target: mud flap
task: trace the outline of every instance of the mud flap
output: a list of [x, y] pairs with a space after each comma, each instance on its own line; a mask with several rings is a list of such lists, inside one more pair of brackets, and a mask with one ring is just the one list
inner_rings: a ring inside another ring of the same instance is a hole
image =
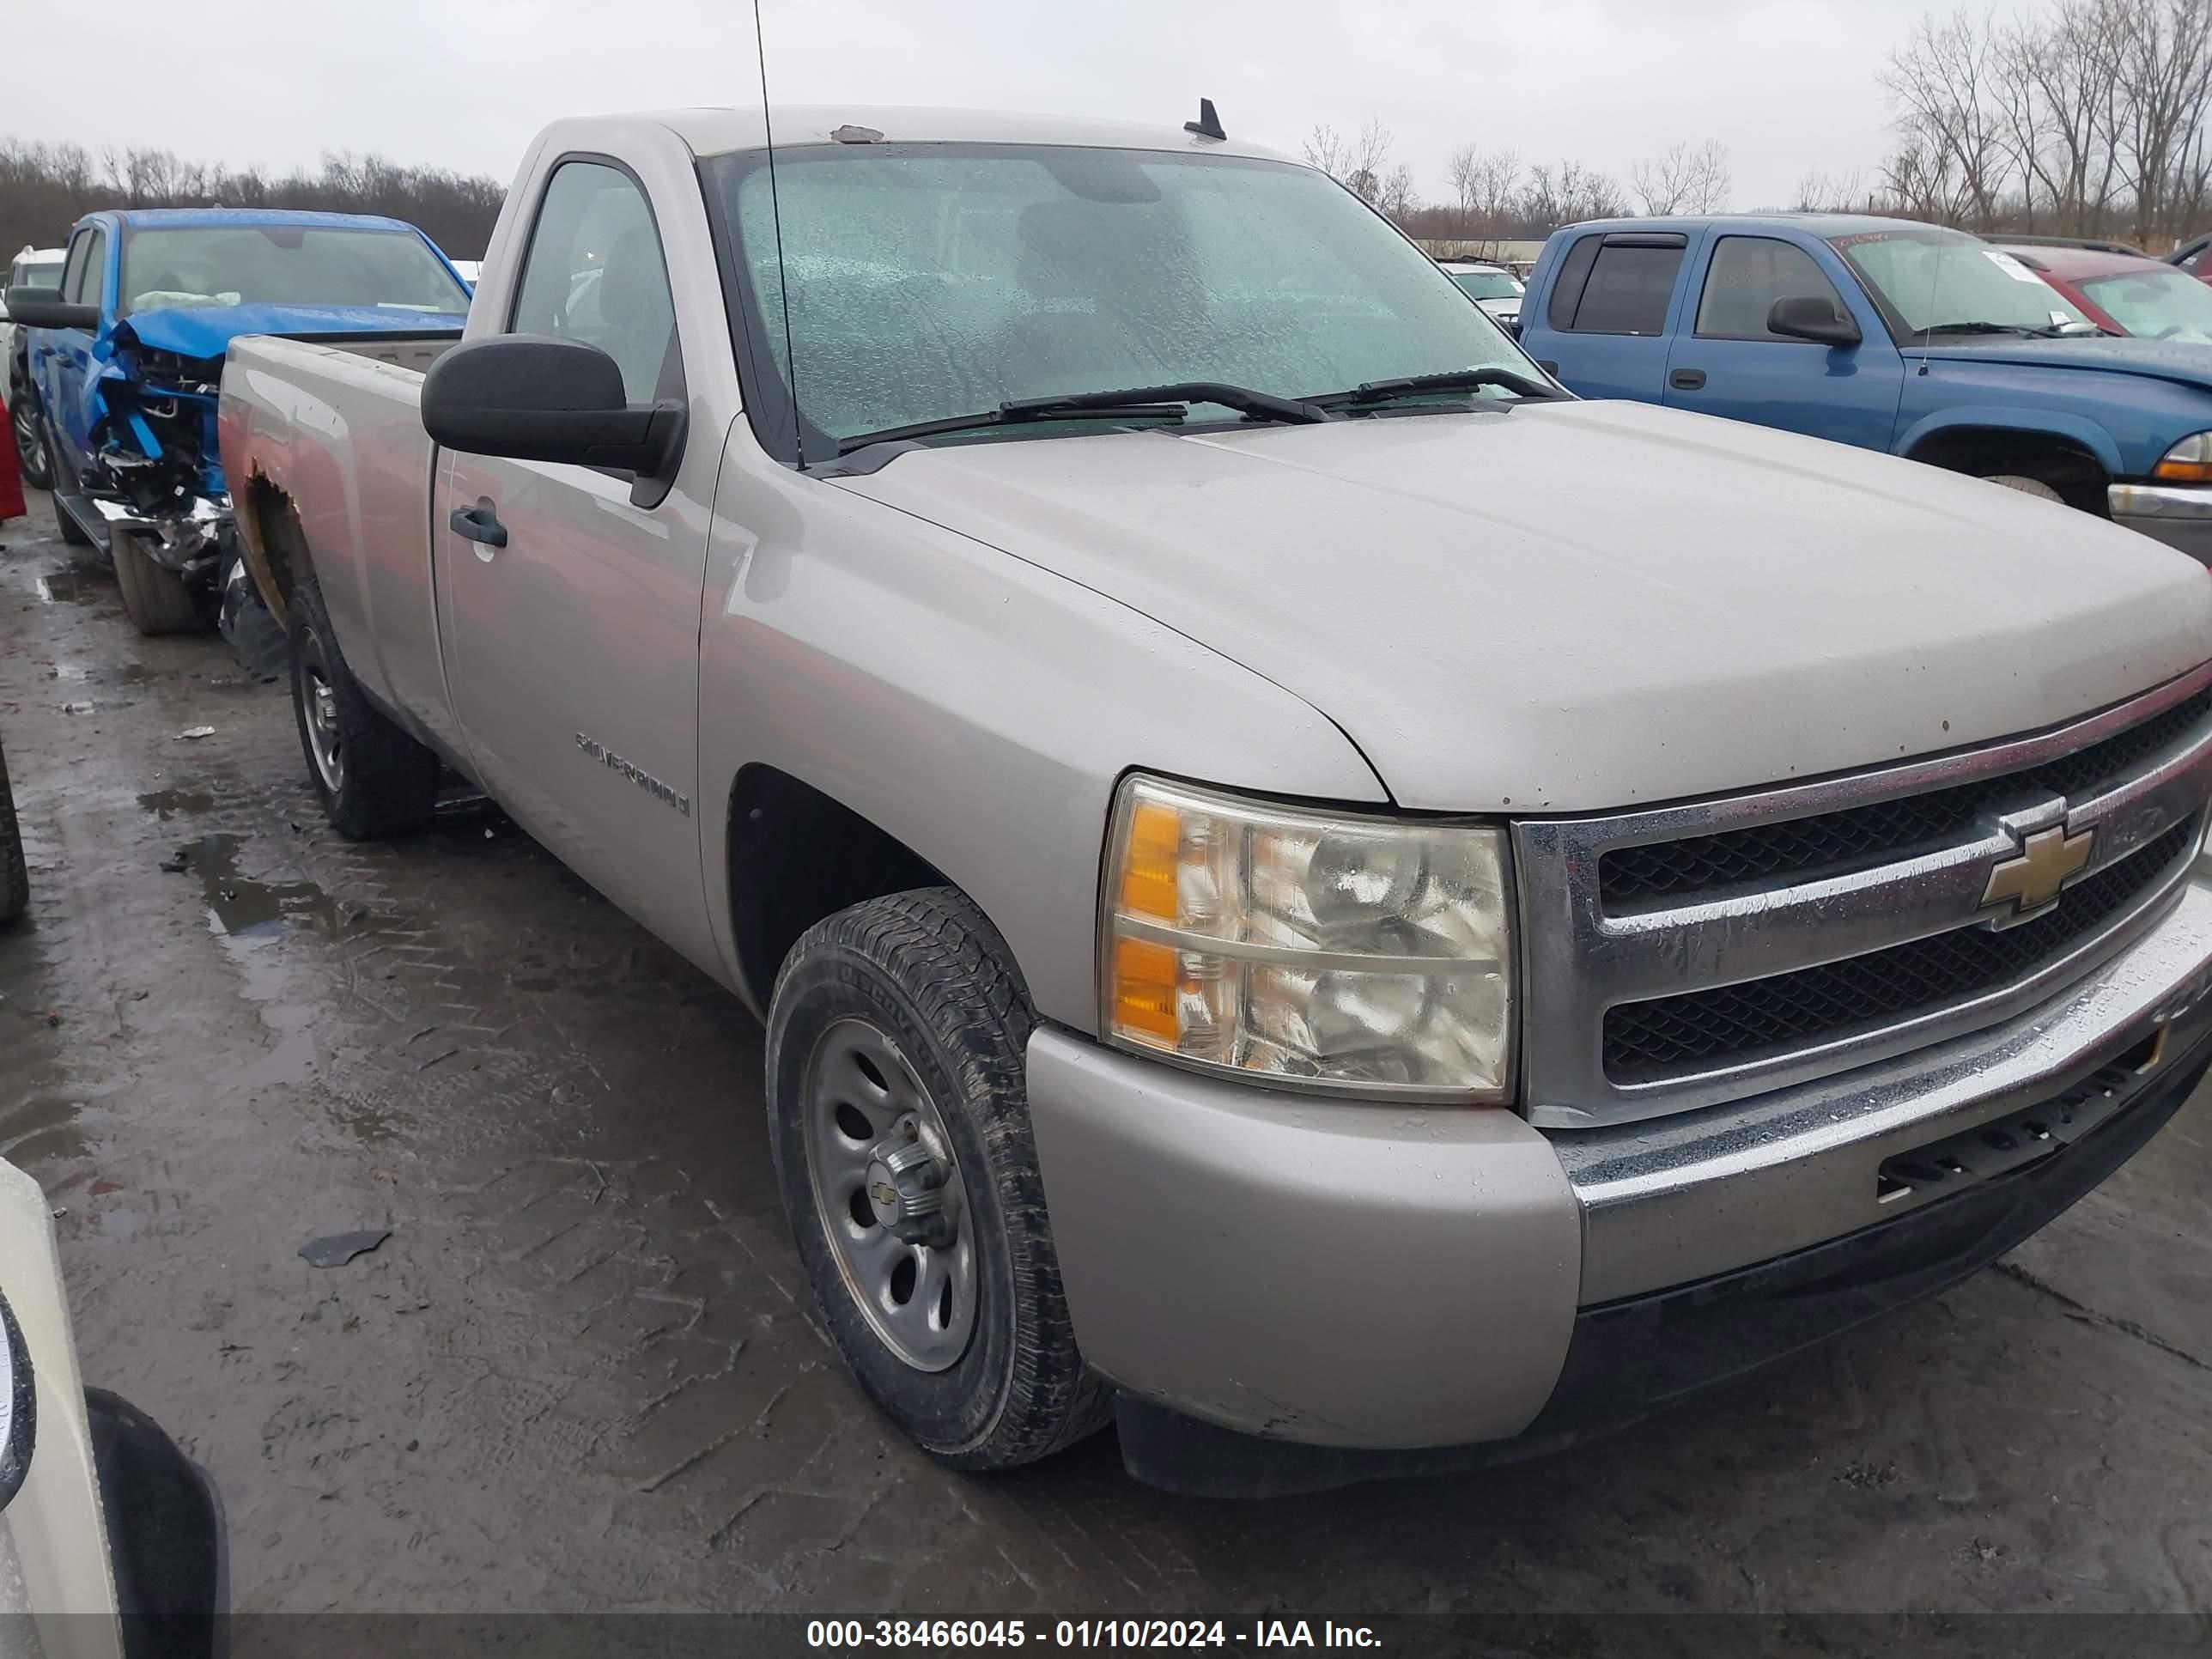
[[232, 646], [246, 673], [257, 681], [273, 682], [286, 676], [290, 653], [286, 635], [262, 600], [245, 562], [242, 551], [234, 536], [227, 539], [222, 570], [218, 623], [220, 633]]

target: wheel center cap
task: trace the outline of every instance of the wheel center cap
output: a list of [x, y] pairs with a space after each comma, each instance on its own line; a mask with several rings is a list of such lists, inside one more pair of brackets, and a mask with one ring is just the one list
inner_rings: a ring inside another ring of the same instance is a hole
[[878, 1225], [895, 1230], [899, 1216], [899, 1194], [890, 1171], [880, 1158], [870, 1160], [866, 1171], [866, 1188], [875, 1220]]

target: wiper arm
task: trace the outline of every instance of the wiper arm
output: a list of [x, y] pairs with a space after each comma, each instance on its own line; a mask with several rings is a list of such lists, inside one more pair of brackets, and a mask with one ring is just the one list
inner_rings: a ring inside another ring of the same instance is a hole
[[1324, 410], [1314, 404], [1226, 383], [1192, 381], [1121, 390], [1054, 395], [1003, 402], [994, 410], [889, 428], [842, 439], [837, 448], [841, 455], [879, 443], [1046, 420], [1082, 418], [1106, 413], [1124, 417], [1182, 421], [1188, 405], [1212, 403], [1232, 409], [1255, 418], [1288, 423], [1316, 423], [1330, 418]]
[[[1062, 418], [1089, 418], [1100, 411], [1089, 408], [1041, 408], [1016, 411], [1012, 404], [1001, 404], [998, 409], [896, 426], [840, 439], [837, 452], [842, 455], [881, 443], [934, 436], [999, 426]], [[1110, 412], [1119, 416], [1181, 422], [1186, 413], [1182, 404], [1164, 402], [1115, 405]]]
[[1912, 338], [1924, 339], [1937, 334], [1999, 334], [2027, 335], [2039, 331], [2024, 325], [2006, 325], [1982, 320], [1962, 320], [1923, 327], [1912, 331]]
[[1479, 390], [1490, 386], [1509, 391], [1525, 399], [1547, 400], [1568, 398], [1572, 395], [1550, 384], [1507, 368], [1482, 368], [1370, 381], [1349, 391], [1326, 394], [1309, 400], [1318, 408], [1333, 409], [1384, 402], [1398, 397], [1430, 391]]
[[1118, 410], [1131, 405], [1164, 403], [1220, 404], [1251, 416], [1286, 423], [1316, 423], [1328, 419], [1326, 411], [1316, 403], [1285, 398], [1225, 382], [1187, 381], [1116, 391], [1061, 395], [1011, 401], [1000, 406], [1005, 418], [1018, 419], [1073, 410]]

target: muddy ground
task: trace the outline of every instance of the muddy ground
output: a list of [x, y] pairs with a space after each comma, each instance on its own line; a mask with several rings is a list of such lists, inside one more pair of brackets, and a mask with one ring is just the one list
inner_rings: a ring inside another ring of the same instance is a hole
[[[405, 844], [358, 848], [325, 830], [309, 791], [285, 693], [245, 681], [220, 641], [138, 639], [100, 561], [52, 539], [46, 503], [0, 530], [0, 719], [36, 885], [28, 923], [0, 937], [0, 1152], [40, 1178], [55, 1205], [85, 1374], [153, 1411], [216, 1475], [228, 1504], [240, 1610], [694, 1608], [969, 1613], [1107, 1605], [1134, 1611], [2147, 1609], [2212, 1609], [2212, 1109], [2196, 1100], [2136, 1163], [2005, 1264], [1880, 1329], [1575, 1454], [1476, 1478], [1397, 1484], [1253, 1507], [1173, 1501], [1125, 1480], [1110, 1436], [1012, 1480], [950, 1476], [908, 1450], [872, 1415], [814, 1328], [775, 1194], [763, 1126], [759, 1030], [725, 995], [487, 810], [462, 807]], [[305, 1240], [354, 1228], [391, 1228], [382, 1249], [327, 1272], [299, 1259]]]

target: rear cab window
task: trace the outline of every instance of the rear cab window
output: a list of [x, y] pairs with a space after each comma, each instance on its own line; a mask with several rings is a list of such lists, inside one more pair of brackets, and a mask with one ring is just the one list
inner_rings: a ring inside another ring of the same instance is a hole
[[1684, 234], [1667, 233], [1594, 233], [1581, 239], [1563, 258], [1547, 315], [1553, 328], [1565, 332], [1653, 336], [1663, 333], [1669, 306], [1687, 246]]

